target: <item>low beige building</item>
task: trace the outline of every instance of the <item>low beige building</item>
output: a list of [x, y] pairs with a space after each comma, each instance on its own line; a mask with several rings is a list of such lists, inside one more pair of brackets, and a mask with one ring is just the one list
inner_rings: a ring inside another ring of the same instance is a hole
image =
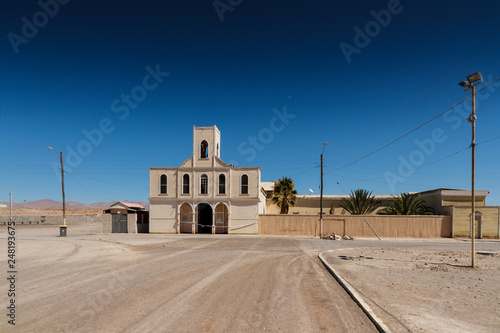
[[[452, 231], [453, 237], [470, 237], [472, 233], [471, 212], [471, 205], [472, 193], [468, 190], [446, 189], [437, 189], [418, 193], [420, 198], [425, 200], [429, 206], [433, 207], [438, 214], [452, 216], [453, 220], [453, 227]], [[475, 233], [477, 238], [500, 238], [500, 206], [487, 206], [486, 202], [486, 198], [490, 191], [475, 191], [475, 207], [476, 229]]]
[[105, 214], [109, 214], [103, 225], [105, 233], [148, 233], [149, 229], [149, 214], [145, 207], [140, 204], [131, 202], [122, 201], [114, 203], [107, 210], [103, 210]]
[[[447, 189], [436, 189], [423, 192], [418, 192], [418, 197], [424, 200], [428, 206], [432, 207], [435, 211], [436, 215], [452, 216], [452, 237], [470, 237], [471, 233], [471, 191], [467, 190]], [[490, 191], [475, 191], [476, 209], [476, 238], [500, 238], [500, 206], [487, 206], [486, 198]], [[296, 215], [319, 215], [320, 211], [320, 195], [297, 195], [296, 205], [289, 208], [289, 214]], [[349, 215], [340, 205], [341, 199], [350, 197], [347, 195], [323, 195], [323, 213], [325, 217], [332, 217], [336, 216]], [[266, 209], [266, 214], [279, 214], [280, 210], [278, 206], [272, 201], [272, 193], [274, 186], [274, 182], [264, 182], [263, 187], [267, 196]], [[393, 195], [375, 195], [375, 198], [382, 201], [382, 206], [372, 213], [373, 216], [380, 210], [390, 205]]]
[[258, 230], [258, 216], [265, 213], [265, 196], [260, 187], [260, 181], [261, 171], [259, 167], [237, 167], [227, 164], [220, 159], [221, 145], [221, 137], [220, 132], [216, 126], [206, 127], [197, 127], [193, 126], [193, 147], [192, 156], [177, 167], [156, 167], [150, 168], [150, 233], [231, 233], [256, 234]]
[[[296, 206], [289, 206], [289, 214], [312, 215], [320, 215], [320, 195], [297, 195]], [[340, 208], [340, 203], [343, 198], [349, 198], [349, 195], [323, 195], [323, 215], [343, 215], [350, 214], [341, 207]], [[280, 214], [280, 208], [274, 203], [271, 195], [267, 200], [266, 211], [267, 214]], [[388, 206], [390, 201], [393, 197], [390, 195], [375, 195], [375, 198], [382, 201], [383, 205], [374, 212], [373, 214]]]

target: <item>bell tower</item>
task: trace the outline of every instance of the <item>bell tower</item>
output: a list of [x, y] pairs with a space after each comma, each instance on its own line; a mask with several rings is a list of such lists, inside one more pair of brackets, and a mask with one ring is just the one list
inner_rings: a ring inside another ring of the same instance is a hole
[[193, 126], [193, 167], [215, 167], [215, 157], [220, 158], [220, 132], [215, 125], [208, 127], [199, 127]]

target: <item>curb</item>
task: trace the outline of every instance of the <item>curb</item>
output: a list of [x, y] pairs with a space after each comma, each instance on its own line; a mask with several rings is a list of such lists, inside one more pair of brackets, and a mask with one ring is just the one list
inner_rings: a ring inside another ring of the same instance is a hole
[[391, 333], [390, 329], [385, 325], [381, 319], [377, 317], [373, 311], [369, 306], [362, 298], [358, 292], [344, 279], [340, 276], [338, 272], [323, 258], [323, 254], [336, 251], [338, 250], [331, 250], [319, 254], [319, 259], [327, 269], [332, 275], [340, 284], [347, 292], [351, 297], [360, 307], [365, 313], [376, 327], [379, 332], [386, 333]]

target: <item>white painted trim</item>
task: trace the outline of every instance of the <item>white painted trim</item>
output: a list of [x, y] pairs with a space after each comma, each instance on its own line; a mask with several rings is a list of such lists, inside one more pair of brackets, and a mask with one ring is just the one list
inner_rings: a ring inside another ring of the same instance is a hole
[[195, 213], [193, 205], [189, 202], [188, 201], [184, 201], [180, 203], [177, 206], [177, 213], [180, 214], [180, 210], [182, 205], [184, 204], [188, 204], [191, 207], [192, 213]]
[[229, 204], [223, 201], [219, 201], [214, 204], [215, 209], [219, 204], [224, 204], [226, 207], [228, 211], [228, 215], [230, 211], [230, 206], [228, 205]]
[[213, 204], [209, 203], [211, 202], [205, 201], [200, 201], [196, 203], [194, 207], [195, 207], [195, 212], [197, 215], [197, 210], [199, 205], [202, 204], [207, 204], [212, 208], [212, 212], [214, 212], [214, 209]]

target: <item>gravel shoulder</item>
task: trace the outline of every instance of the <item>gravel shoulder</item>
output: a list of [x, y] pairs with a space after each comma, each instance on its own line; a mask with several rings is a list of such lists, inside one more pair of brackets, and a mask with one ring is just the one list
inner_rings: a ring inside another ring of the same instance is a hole
[[496, 255], [476, 255], [476, 269], [470, 268], [470, 251], [458, 249], [386, 248], [342, 249], [322, 254], [323, 256], [350, 285], [355, 288], [378, 317], [394, 332], [498, 332], [500, 325], [500, 242], [489, 242], [488, 248], [497, 248]]

